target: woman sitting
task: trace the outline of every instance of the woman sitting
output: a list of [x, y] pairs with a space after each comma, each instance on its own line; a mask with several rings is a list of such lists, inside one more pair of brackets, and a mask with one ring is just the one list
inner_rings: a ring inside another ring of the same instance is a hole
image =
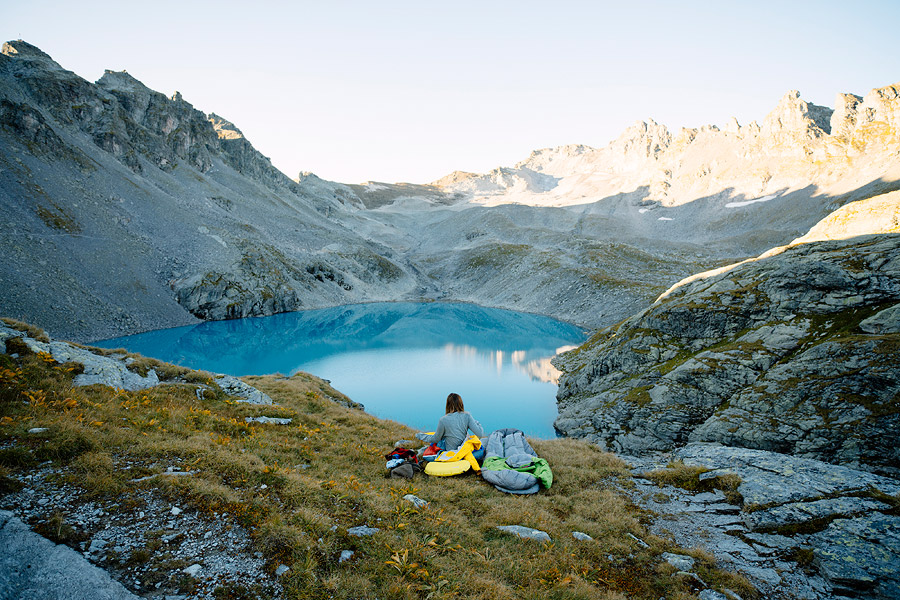
[[[469, 430], [480, 438], [486, 435], [481, 425], [469, 412], [465, 411], [462, 399], [459, 394], [452, 393], [447, 396], [445, 415], [440, 418], [436, 431], [432, 434], [418, 432], [415, 437], [427, 444], [435, 444], [442, 450], [454, 450], [460, 447], [468, 435]], [[473, 454], [477, 460], [483, 460], [484, 450], [480, 449]]]

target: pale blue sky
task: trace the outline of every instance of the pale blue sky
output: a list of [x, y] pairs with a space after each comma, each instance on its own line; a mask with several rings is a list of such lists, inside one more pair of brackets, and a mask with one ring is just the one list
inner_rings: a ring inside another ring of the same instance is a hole
[[22, 38], [36, 45], [67, 68], [94, 82], [107, 69], [126, 70], [149, 86], [170, 96], [176, 89], [199, 110], [217, 113], [235, 123], [255, 146], [290, 177], [307, 170], [329, 179], [351, 183], [367, 180], [429, 182], [457, 169], [482, 172], [526, 158], [532, 149], [571, 143], [603, 146], [634, 121], [652, 118], [671, 127], [723, 124], [733, 115], [742, 123], [761, 120], [787, 90], [798, 89], [806, 100], [832, 107], [836, 92], [859, 93], [900, 81], [900, 0], [707, 2], [691, 1], [574, 2], [480, 1], [277, 2], [264, 0], [237, 2], [83, 2], [30, 0], [0, 5], [0, 32], [4, 40]]

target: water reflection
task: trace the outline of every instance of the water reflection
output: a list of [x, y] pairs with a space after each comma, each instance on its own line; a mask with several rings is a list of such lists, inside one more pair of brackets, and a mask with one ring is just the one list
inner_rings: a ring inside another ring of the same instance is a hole
[[487, 428], [518, 427], [540, 437], [553, 436], [552, 422], [556, 415], [555, 394], [558, 374], [548, 361], [558, 352], [584, 340], [584, 333], [576, 327], [541, 316], [455, 303], [385, 303], [347, 306], [231, 321], [206, 322], [195, 326], [156, 331], [97, 343], [106, 348], [120, 347], [188, 367], [238, 375], [291, 374], [301, 369], [331, 380], [335, 387], [366, 406], [368, 412], [421, 428], [432, 428], [443, 411], [443, 400], [451, 390], [462, 394], [467, 407]]
[[481, 351], [477, 348], [469, 346], [457, 346], [453, 344], [447, 344], [444, 349], [450, 354], [456, 357], [483, 355], [489, 362], [494, 364], [499, 374], [505, 368], [512, 367], [530, 377], [533, 381], [549, 383], [557, 385], [561, 373], [551, 364], [551, 360], [556, 354], [577, 348], [573, 345], [562, 346], [549, 353], [546, 349], [532, 350], [515, 350], [507, 353], [502, 350]]

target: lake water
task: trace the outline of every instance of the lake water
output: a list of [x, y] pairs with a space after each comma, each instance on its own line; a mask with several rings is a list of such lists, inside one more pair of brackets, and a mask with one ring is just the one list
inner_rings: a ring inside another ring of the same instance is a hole
[[280, 314], [268, 317], [206, 322], [197, 325], [156, 331], [99, 342], [94, 345], [109, 348], [120, 348], [186, 367], [239, 376], [305, 371], [331, 381], [332, 386], [364, 405], [367, 412], [423, 430], [433, 430], [443, 412], [449, 392], [460, 393], [466, 407], [487, 431], [507, 427], [518, 428], [537, 438], [555, 437], [557, 374], [548, 361], [559, 351], [582, 343], [586, 337], [581, 328], [542, 316], [456, 303], [376, 303]]

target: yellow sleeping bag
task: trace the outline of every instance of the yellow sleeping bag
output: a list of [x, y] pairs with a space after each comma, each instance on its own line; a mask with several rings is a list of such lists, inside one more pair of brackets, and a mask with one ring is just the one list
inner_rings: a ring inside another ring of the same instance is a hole
[[441, 452], [434, 461], [427, 464], [425, 468], [425, 473], [429, 475], [440, 476], [451, 476], [460, 474], [466, 472], [471, 468], [478, 472], [481, 469], [472, 453], [481, 447], [481, 440], [476, 436], [473, 435], [468, 437], [458, 449]]

